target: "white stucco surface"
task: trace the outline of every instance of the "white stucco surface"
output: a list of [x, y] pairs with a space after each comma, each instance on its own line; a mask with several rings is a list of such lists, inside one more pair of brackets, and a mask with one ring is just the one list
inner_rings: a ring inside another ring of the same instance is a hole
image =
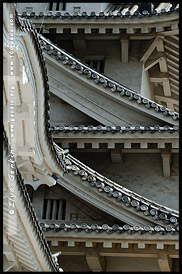
[[89, 153], [85, 154], [86, 153], [74, 154], [74, 155], [90, 167], [94, 169], [108, 178], [117, 183], [145, 197], [158, 203], [174, 209], [178, 211], [179, 201], [179, 193], [178, 162], [178, 158], [177, 154], [172, 154], [171, 177], [167, 178], [163, 177], [162, 170], [162, 162], [160, 154], [124, 154], [124, 164], [111, 164], [110, 155], [106, 153], [97, 153], [93, 154]]

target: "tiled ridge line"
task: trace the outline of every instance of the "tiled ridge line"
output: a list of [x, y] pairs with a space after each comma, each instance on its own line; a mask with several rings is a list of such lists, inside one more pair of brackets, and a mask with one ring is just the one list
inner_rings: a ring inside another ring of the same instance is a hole
[[19, 13], [20, 16], [25, 17], [27, 19], [31, 18], [38, 19], [43, 17], [45, 19], [49, 18], [58, 19], [58, 18], [63, 19], [80, 19], [84, 18], [89, 19], [99, 19], [103, 18], [104, 19], [108, 19], [113, 18], [111, 19], [122, 18], [120, 19], [127, 18], [132, 18], [136, 17], [141, 18], [155, 16], [168, 15], [174, 12], [179, 12], [179, 8], [177, 4], [176, 7], [172, 6], [169, 10], [163, 9], [159, 12], [155, 8], [151, 13], [146, 10], [144, 10], [141, 14], [137, 9], [132, 15], [128, 10], [124, 15], [120, 12], [115, 13], [111, 12], [102, 12], [97, 13], [93, 11], [89, 13], [85, 12], [79, 13], [76, 12], [74, 13], [55, 11], [51, 12], [50, 10], [48, 13], [41, 12], [37, 13], [33, 12], [29, 13], [25, 12]]
[[89, 126], [80, 125], [76, 126], [72, 125], [67, 126], [61, 125], [56, 125], [50, 127], [49, 131], [52, 132], [56, 134], [61, 133], [59, 132], [68, 133], [73, 132], [74, 134], [81, 133], [91, 133], [95, 134], [100, 132], [101, 133], [120, 133], [124, 134], [125, 133], [135, 133], [137, 132], [142, 134], [148, 132], [152, 134], [158, 132], [162, 133], [166, 132], [170, 133], [179, 132], [179, 126], [177, 125], [172, 126], [174, 127], [167, 126], [169, 125], [161, 126], [157, 125], [153, 126], [138, 126], [140, 125], [132, 126], [109, 126], [111, 125], [103, 126], [100, 125], [96, 126], [89, 125]]
[[125, 224], [121, 226], [117, 224], [110, 226], [108, 224], [98, 225], [94, 223], [95, 224], [88, 225], [87, 223], [83, 223], [79, 225], [75, 223], [70, 224], [62, 223], [59, 224], [59, 222], [55, 223], [48, 224], [41, 221], [40, 225], [44, 231], [48, 231], [53, 230], [54, 232], [65, 231], [67, 232], [74, 231], [78, 232], [83, 231], [88, 232], [86, 233], [95, 232], [100, 233], [105, 232], [109, 234], [114, 233], [122, 234], [123, 233], [133, 234], [138, 232], [138, 233], [142, 235], [146, 233], [152, 234], [156, 234], [156, 233], [164, 235], [168, 233], [175, 235], [179, 233], [179, 225], [175, 227], [175, 228], [170, 225], [166, 225], [165, 228], [164, 228], [159, 225], [152, 227], [148, 225], [145, 225], [144, 227], [137, 225], [132, 226], [127, 224]]

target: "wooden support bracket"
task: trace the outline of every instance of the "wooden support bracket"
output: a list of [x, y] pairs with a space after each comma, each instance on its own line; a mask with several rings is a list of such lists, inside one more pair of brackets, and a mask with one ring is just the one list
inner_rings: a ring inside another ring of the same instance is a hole
[[111, 149], [111, 160], [113, 164], [122, 164], [123, 162], [123, 157], [121, 149], [117, 148], [113, 149]]
[[159, 254], [158, 257], [158, 261], [159, 267], [161, 272], [172, 272], [172, 258], [171, 258], [166, 254]]
[[103, 256], [101, 257], [98, 252], [97, 252], [93, 250], [88, 250], [86, 254], [86, 259], [89, 267], [92, 272], [104, 272], [105, 270], [105, 258]]
[[120, 39], [121, 47], [121, 61], [124, 63], [128, 63], [129, 57], [128, 53], [129, 49], [129, 39], [126, 37], [124, 37]]
[[171, 156], [171, 151], [165, 149], [163, 150], [162, 151], [162, 155], [161, 153], [162, 158], [163, 168], [163, 173], [164, 177], [170, 177], [170, 172]]

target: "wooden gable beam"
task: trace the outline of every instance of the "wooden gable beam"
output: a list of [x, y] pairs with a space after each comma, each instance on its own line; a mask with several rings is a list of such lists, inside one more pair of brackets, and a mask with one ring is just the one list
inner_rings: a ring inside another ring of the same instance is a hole
[[159, 63], [160, 71], [163, 72], [167, 72], [168, 70], [167, 66], [166, 57], [162, 57], [161, 59], [160, 57]]
[[163, 40], [162, 37], [158, 36], [157, 36], [153, 42], [143, 56], [140, 61], [146, 62], [146, 61], [152, 53], [153, 52], [156, 47], [158, 52], [163, 52], [164, 50], [163, 44]]
[[159, 254], [158, 257], [158, 261], [159, 267], [161, 272], [172, 272], [172, 258], [171, 258], [166, 254]]
[[144, 66], [144, 70], [146, 71], [150, 69], [152, 67], [158, 63], [162, 60], [163, 57], [164, 59], [164, 54], [160, 52], [155, 52], [157, 51], [153, 52], [146, 62], [145, 62]]
[[167, 46], [166, 43], [164, 46], [166, 50], [168, 50], [170, 53], [175, 54], [178, 56], [179, 56], [179, 52], [178, 49], [170, 45], [171, 46]]
[[175, 40], [175, 42], [172, 38], [171, 40], [169, 36], [168, 38], [165, 38], [164, 41], [169, 44], [173, 46], [173, 47], [178, 49], [179, 51], [179, 42]]
[[161, 96], [155, 95], [155, 99], [158, 101], [162, 101], [166, 102], [167, 105], [169, 103], [179, 105], [179, 101], [171, 98]]

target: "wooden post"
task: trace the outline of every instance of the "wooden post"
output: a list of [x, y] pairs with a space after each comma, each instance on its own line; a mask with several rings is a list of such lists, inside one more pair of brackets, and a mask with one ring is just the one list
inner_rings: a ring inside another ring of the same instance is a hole
[[100, 256], [99, 253], [93, 250], [88, 250], [86, 254], [86, 259], [89, 267], [92, 272], [104, 272], [105, 270], [105, 258]]
[[58, 215], [58, 220], [62, 220], [63, 212], [63, 200], [60, 200], [59, 202]]
[[171, 152], [166, 150], [163, 150], [161, 156], [162, 156], [163, 166], [163, 173], [164, 177], [170, 177], [170, 170], [171, 156]]
[[159, 254], [158, 257], [158, 262], [160, 269], [161, 272], [172, 272], [172, 258], [168, 258], [170, 257], [166, 254]]
[[121, 47], [121, 61], [124, 63], [128, 63], [129, 57], [128, 59], [129, 44], [129, 39], [126, 37], [120, 39]]
[[101, 61], [97, 61], [97, 71], [100, 71], [101, 63]]
[[49, 220], [50, 219], [51, 211], [51, 200], [49, 200], [47, 201], [46, 214], [46, 220]]
[[117, 164], [123, 163], [123, 158], [121, 153], [121, 149], [117, 148], [113, 149], [111, 149], [111, 159], [112, 163]]
[[53, 204], [52, 215], [52, 220], [56, 220], [57, 208], [57, 200], [55, 200], [57, 199], [53, 200]]

